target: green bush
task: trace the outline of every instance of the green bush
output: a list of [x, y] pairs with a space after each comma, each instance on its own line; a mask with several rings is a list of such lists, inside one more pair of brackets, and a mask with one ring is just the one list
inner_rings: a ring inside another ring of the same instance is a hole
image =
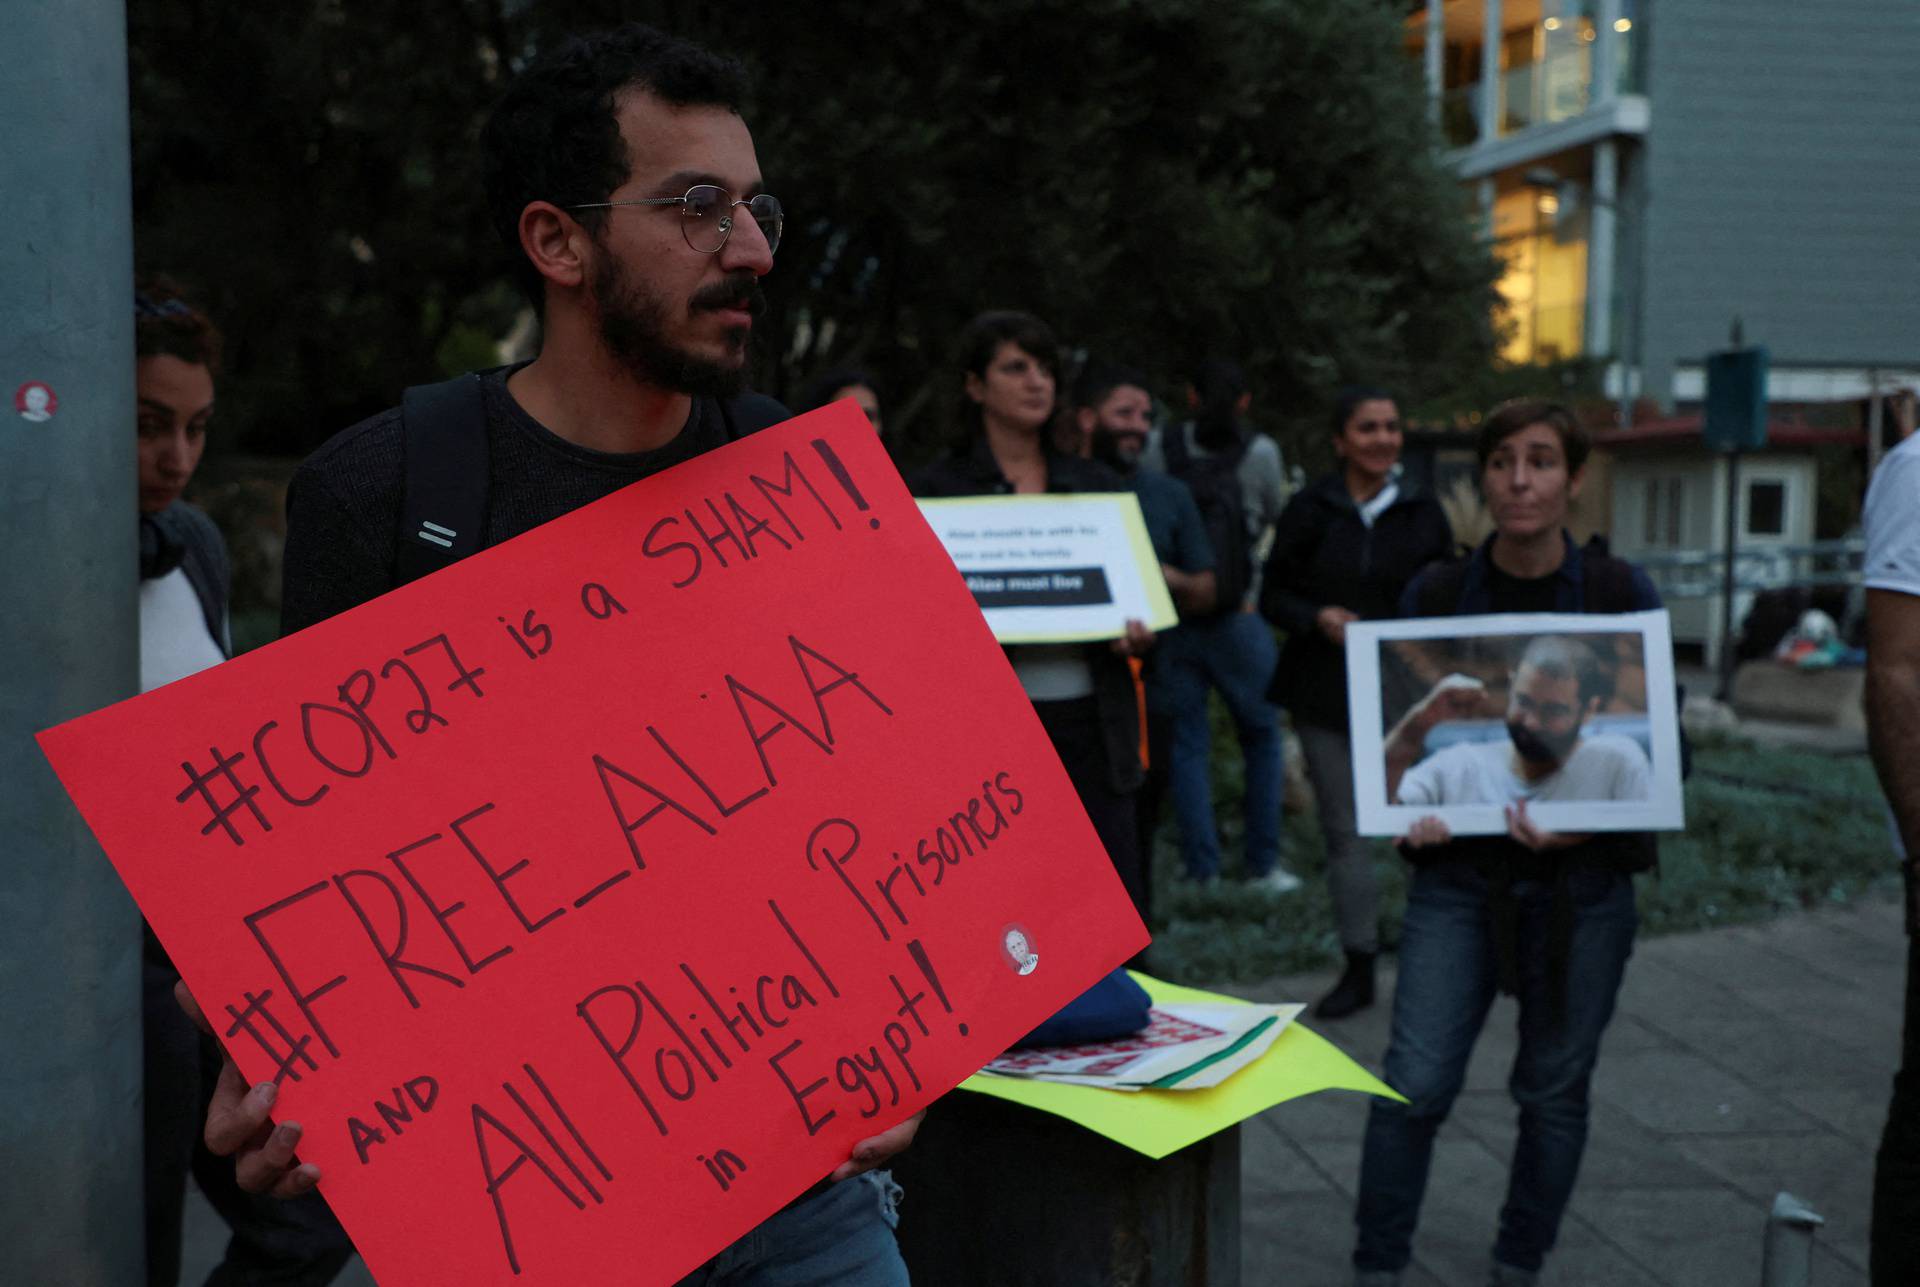
[[[1893, 897], [1899, 888], [1884, 805], [1866, 756], [1763, 749], [1741, 740], [1718, 739], [1696, 745], [1692, 775], [1686, 785], [1687, 831], [1662, 836], [1660, 869], [1637, 880], [1643, 933], [1660, 934], [1765, 920], [1784, 913], [1866, 897]], [[1291, 813], [1284, 821], [1282, 861], [1305, 882], [1298, 892], [1279, 896], [1248, 888], [1237, 868], [1243, 825], [1243, 769], [1230, 725], [1215, 703], [1215, 808], [1222, 835], [1226, 879], [1201, 888], [1184, 883], [1169, 806], [1153, 849], [1155, 895], [1149, 967], [1166, 978], [1193, 984], [1244, 982], [1332, 967], [1340, 962], [1340, 947], [1324, 873], [1324, 850], [1315, 818]], [[1409, 871], [1390, 843], [1374, 842], [1382, 899], [1382, 945], [1389, 951], [1397, 942]]]

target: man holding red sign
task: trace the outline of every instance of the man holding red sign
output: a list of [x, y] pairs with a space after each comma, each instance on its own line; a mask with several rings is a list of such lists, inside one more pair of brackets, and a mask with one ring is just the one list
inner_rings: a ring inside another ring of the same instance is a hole
[[[507, 91], [483, 134], [490, 212], [543, 316], [543, 351], [529, 364], [468, 378], [463, 394], [468, 440], [484, 435], [482, 476], [450, 480], [468, 495], [445, 512], [418, 512], [406, 450], [420, 443], [397, 408], [335, 436], [301, 467], [290, 488], [282, 630], [290, 634], [359, 605], [465, 551], [495, 545], [716, 447], [785, 413], [738, 402], [760, 278], [771, 270], [784, 219], [779, 201], [763, 190], [752, 139], [738, 112], [746, 81], [738, 64], [638, 24], [567, 40], [529, 66]], [[918, 1116], [860, 1143], [833, 1173], [695, 1273], [689, 1282], [895, 1284], [907, 1279], [890, 1231], [897, 1187], [877, 1168], [912, 1140]], [[289, 1197], [312, 1190], [321, 1173], [295, 1156], [302, 1128], [292, 1121], [270, 1125], [274, 1083], [247, 1088], [230, 1061], [206, 1124], [209, 1145], [234, 1156], [242, 1187]], [[530, 658], [543, 646], [536, 626], [513, 633]]]

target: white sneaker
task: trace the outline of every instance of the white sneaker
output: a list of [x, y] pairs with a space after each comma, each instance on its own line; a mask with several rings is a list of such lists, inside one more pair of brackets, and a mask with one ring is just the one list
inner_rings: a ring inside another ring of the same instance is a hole
[[1251, 879], [1247, 882], [1250, 887], [1274, 894], [1287, 894], [1297, 891], [1303, 883], [1301, 879], [1282, 866], [1276, 865], [1273, 869], [1263, 876]]

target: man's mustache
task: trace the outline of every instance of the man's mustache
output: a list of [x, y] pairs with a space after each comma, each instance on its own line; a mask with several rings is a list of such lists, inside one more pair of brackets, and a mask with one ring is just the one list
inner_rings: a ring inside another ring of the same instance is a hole
[[690, 299], [691, 311], [707, 311], [727, 309], [745, 309], [757, 317], [764, 311], [765, 301], [757, 279], [749, 273], [700, 288]]

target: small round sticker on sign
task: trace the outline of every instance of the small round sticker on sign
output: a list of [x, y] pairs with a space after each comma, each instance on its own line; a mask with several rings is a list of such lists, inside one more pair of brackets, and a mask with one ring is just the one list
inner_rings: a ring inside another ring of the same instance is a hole
[[14, 396], [14, 404], [17, 412], [21, 418], [34, 423], [43, 423], [51, 420], [58, 408], [58, 400], [51, 386], [41, 381], [28, 381], [19, 386]]
[[1002, 932], [1002, 950], [1010, 966], [1020, 976], [1030, 975], [1038, 966], [1038, 956], [1032, 945], [1031, 936], [1023, 926], [1014, 924], [1006, 927]]

